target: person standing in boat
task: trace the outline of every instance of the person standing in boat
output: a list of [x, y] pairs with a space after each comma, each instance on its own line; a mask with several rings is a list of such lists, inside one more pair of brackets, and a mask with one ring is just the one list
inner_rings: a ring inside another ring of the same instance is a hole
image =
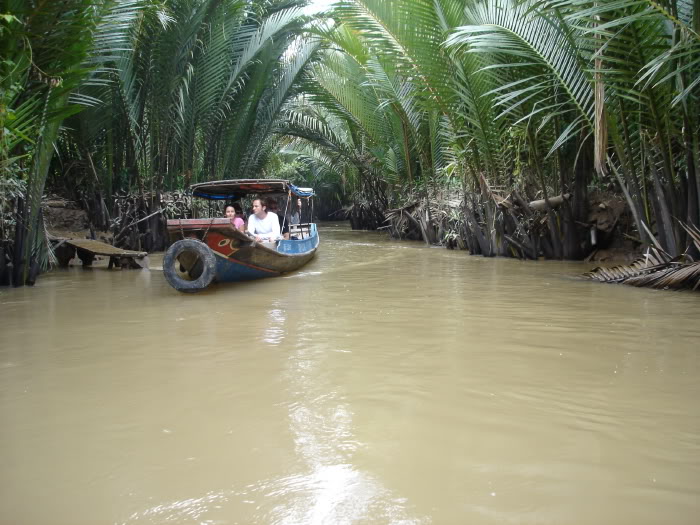
[[228, 205], [225, 210], [226, 218], [231, 219], [233, 222], [234, 227], [240, 231], [244, 231], [245, 221], [240, 217], [239, 217], [236, 209], [234, 205]]
[[268, 213], [274, 213], [278, 218], [281, 230], [283, 229], [284, 225], [283, 215], [280, 214], [279, 211], [277, 200], [273, 198], [269, 198], [267, 201], [267, 207]]
[[294, 225], [299, 224], [303, 221], [301, 221], [302, 199], [297, 197], [296, 205], [293, 209], [290, 220], [290, 224]]
[[254, 237], [257, 242], [272, 242], [277, 240], [281, 237], [281, 233], [279, 219], [275, 213], [267, 211], [267, 207], [261, 199], [257, 198], [252, 203], [253, 209], [253, 213], [248, 220], [248, 233]]
[[285, 240], [289, 240], [291, 237], [290, 230], [290, 226], [300, 224], [301, 220], [302, 200], [298, 198], [290, 211], [287, 216], [288, 224], [286, 224], [282, 231], [283, 237]]
[[274, 213], [278, 218], [280, 224], [280, 228], [281, 234], [283, 239], [289, 239], [289, 214], [285, 215], [279, 213], [279, 209], [278, 205], [277, 200], [273, 198], [269, 198], [267, 201], [268, 212]]

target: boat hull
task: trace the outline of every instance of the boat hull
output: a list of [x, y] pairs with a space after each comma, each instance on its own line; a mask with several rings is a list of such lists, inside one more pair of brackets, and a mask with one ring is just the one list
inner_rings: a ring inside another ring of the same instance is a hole
[[251, 280], [272, 277], [297, 270], [309, 262], [314, 257], [318, 246], [319, 238], [314, 224], [312, 237], [301, 240], [282, 240], [277, 242], [275, 248], [267, 245], [275, 243], [254, 243], [242, 246], [235, 246], [225, 243], [225, 238], [213, 236], [207, 244], [214, 252], [216, 256], [216, 282], [231, 282]]
[[[171, 250], [179, 240], [197, 240], [206, 245], [214, 256], [213, 261], [206, 263], [213, 265], [210, 270], [214, 272], [214, 278], [202, 286], [207, 287], [212, 281], [221, 283], [253, 280], [276, 276], [297, 270], [306, 264], [314, 257], [319, 245], [319, 238], [316, 225], [312, 223], [306, 226], [303, 238], [278, 241], [274, 243], [258, 243], [245, 234], [235, 229], [228, 219], [193, 219], [189, 220], [168, 220], [168, 230], [174, 243]], [[177, 279], [186, 279], [186, 272], [177, 274], [171, 271], [166, 277], [175, 288], [182, 291], [192, 291], [192, 285], [181, 283]]]

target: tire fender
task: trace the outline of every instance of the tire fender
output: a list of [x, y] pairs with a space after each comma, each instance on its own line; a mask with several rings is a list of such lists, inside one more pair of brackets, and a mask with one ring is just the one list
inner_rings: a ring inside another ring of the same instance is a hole
[[[190, 293], [200, 291], [208, 287], [214, 280], [216, 273], [216, 257], [210, 248], [204, 243], [195, 239], [183, 239], [176, 242], [170, 246], [165, 255], [163, 261], [163, 269], [164, 275], [167, 281], [172, 287], [181, 292], [186, 292]], [[200, 260], [193, 268], [201, 269], [201, 273], [195, 278], [188, 278], [187, 272], [183, 272], [178, 257], [188, 251]]]

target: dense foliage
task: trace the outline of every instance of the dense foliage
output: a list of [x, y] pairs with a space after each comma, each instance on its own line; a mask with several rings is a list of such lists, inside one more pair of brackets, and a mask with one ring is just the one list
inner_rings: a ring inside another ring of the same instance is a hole
[[[625, 194], [640, 240], [649, 242], [652, 232], [669, 253], [676, 256], [686, 244], [686, 234], [674, 217], [696, 225], [699, 219], [699, 192], [700, 13], [691, 0], [560, 1], [354, 0], [340, 2], [335, 14], [338, 24], [322, 36], [333, 43], [305, 81], [306, 104], [289, 105], [288, 132], [302, 138], [318, 161], [345, 178], [357, 178], [357, 193], [377, 206], [397, 195], [423, 195], [421, 225], [424, 239], [433, 241], [438, 222], [429, 198], [453, 186], [462, 187], [461, 231], [472, 252], [490, 254], [546, 255], [579, 259], [590, 250], [588, 208], [590, 190], [612, 188]], [[545, 200], [548, 231], [540, 232], [524, 198]], [[557, 210], [550, 198], [566, 196]]]
[[341, 0], [324, 20], [305, 17], [302, 0], [0, 0], [0, 131], [2, 250], [12, 253], [16, 284], [25, 283], [46, 255], [40, 203], [47, 185], [85, 204], [96, 227], [105, 228], [118, 222], [115, 195], [134, 194], [134, 207], [151, 235], [147, 249], [163, 248], [158, 232], [163, 192], [181, 189], [196, 181], [281, 175], [318, 187], [332, 207], [343, 207], [356, 228], [389, 227], [396, 236], [412, 231], [427, 242], [459, 245], [479, 254], [581, 258], [590, 253], [595, 225], [588, 214], [592, 191], [611, 190], [624, 194], [640, 243], [656, 238], [668, 255], [677, 256], [686, 246], [687, 232], [677, 221], [700, 225], [700, 7], [692, 0]]
[[[40, 203], [47, 179], [57, 189], [87, 206], [96, 227], [107, 228], [117, 190], [138, 193], [143, 214], [161, 206], [160, 192], [180, 188], [199, 180], [256, 176], [275, 147], [269, 131], [280, 107], [293, 92], [294, 82], [319, 45], [316, 38], [303, 38], [302, 28], [307, 22], [300, 8], [306, 2], [294, 0], [169, 0], [164, 2], [145, 0], [68, 0], [61, 2], [9, 0], [2, 5], [3, 68], [1, 116], [3, 120], [2, 159], [4, 177], [27, 180], [27, 197], [17, 201], [18, 235], [14, 243], [15, 284], [26, 282], [32, 262], [42, 260], [43, 236], [40, 217]], [[151, 250], [161, 248], [163, 239], [157, 236], [159, 217], [153, 217]]]

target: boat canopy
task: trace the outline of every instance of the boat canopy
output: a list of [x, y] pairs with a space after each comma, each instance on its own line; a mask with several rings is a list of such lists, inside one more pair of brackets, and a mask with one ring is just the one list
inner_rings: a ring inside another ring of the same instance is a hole
[[230, 180], [214, 181], [195, 184], [191, 186], [194, 196], [214, 200], [235, 200], [248, 195], [255, 194], [282, 193], [286, 194], [290, 193], [298, 197], [308, 198], [314, 196], [314, 192], [312, 188], [302, 188], [292, 185], [289, 180], [277, 179], [234, 179]]

